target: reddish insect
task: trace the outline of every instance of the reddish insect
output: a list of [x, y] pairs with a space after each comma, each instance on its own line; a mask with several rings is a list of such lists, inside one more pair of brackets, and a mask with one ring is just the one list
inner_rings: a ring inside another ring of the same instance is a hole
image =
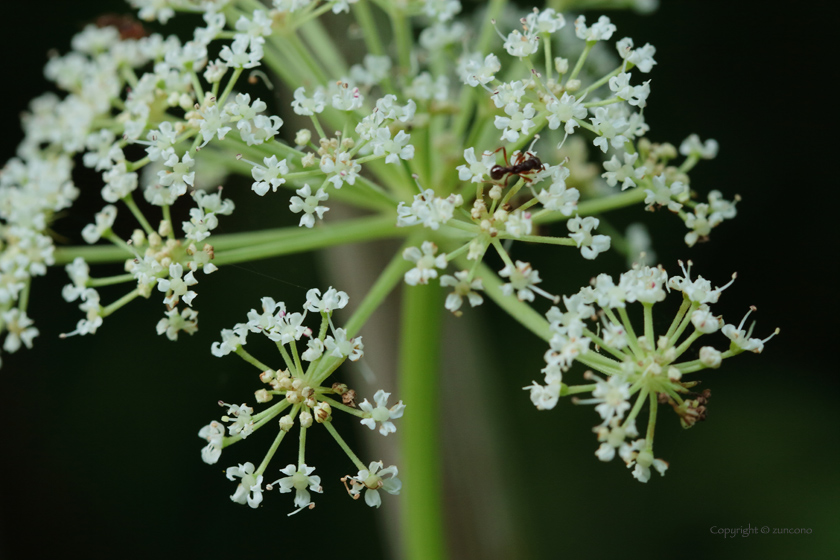
[[490, 173], [490, 177], [495, 181], [505, 180], [508, 175], [516, 175], [530, 183], [531, 179], [528, 175], [543, 168], [543, 164], [537, 156], [529, 151], [523, 153], [519, 152], [515, 152], [513, 156], [513, 162], [511, 165], [508, 161], [505, 147], [501, 147], [494, 152], [503, 151], [506, 166], [496, 165], [491, 168]]

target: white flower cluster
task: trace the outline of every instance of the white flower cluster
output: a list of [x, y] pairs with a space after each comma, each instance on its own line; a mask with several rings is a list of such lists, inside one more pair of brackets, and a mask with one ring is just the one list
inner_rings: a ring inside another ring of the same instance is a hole
[[[743, 327], [746, 316], [736, 328], [712, 313], [709, 306], [717, 302], [721, 294], [735, 280], [714, 289], [709, 281], [701, 277], [690, 279], [691, 262], [687, 268], [681, 264], [683, 276], [669, 276], [662, 267], [637, 266], [621, 275], [617, 284], [609, 275], [601, 274], [575, 295], [563, 298], [565, 312], [553, 306], [546, 315], [551, 333], [548, 350], [545, 355], [544, 384], [534, 383], [526, 388], [535, 406], [541, 410], [554, 408], [561, 396], [587, 391], [592, 391], [592, 398], [577, 400], [577, 404], [594, 404], [603, 422], [595, 430], [601, 445], [596, 454], [602, 461], [610, 461], [617, 453], [630, 466], [634, 466], [633, 476], [644, 483], [649, 479], [651, 466], [663, 475], [668, 463], [653, 458], [653, 426], [648, 427], [648, 438], [625, 442], [639, 435], [634, 424], [647, 398], [654, 408], [660, 403], [670, 403], [686, 428], [704, 419], [708, 395], [689, 392], [696, 382], [683, 382], [683, 376], [703, 369], [720, 367], [722, 360], [746, 351], [761, 352], [765, 344], [775, 333], [764, 339], [753, 338]], [[656, 336], [653, 331], [652, 316], [654, 304], [665, 300], [668, 291], [682, 292], [683, 303], [666, 334]], [[681, 362], [677, 361], [699, 337], [719, 331], [731, 340], [729, 349], [723, 352], [711, 346], [701, 347], [698, 359]], [[606, 375], [606, 380], [589, 372], [584, 376], [595, 385], [570, 386], [563, 383], [563, 376], [576, 360]], [[638, 336], [626, 310], [627, 304], [640, 302], [644, 310], [643, 333]], [[589, 327], [587, 321], [599, 322], [598, 328]], [[655, 410], [651, 409], [650, 424], [656, 420]], [[693, 326], [693, 332], [684, 337], [688, 326]], [[637, 403], [628, 416], [634, 396]]]
[[[350, 338], [345, 329], [335, 327], [332, 320], [333, 311], [347, 307], [348, 295], [331, 287], [323, 293], [318, 289], [308, 290], [302, 312], [288, 312], [285, 304], [267, 296], [261, 299], [261, 311], [250, 310], [247, 322], [222, 331], [222, 341], [213, 343], [211, 351], [218, 358], [234, 352], [260, 369], [260, 381], [267, 386], [254, 392], [257, 403], [268, 403], [278, 398], [279, 402], [257, 414], [248, 404], [234, 405], [219, 401], [227, 410], [221, 421], [214, 421], [202, 428], [198, 435], [208, 442], [200, 454], [206, 463], [214, 464], [220, 459], [223, 448], [248, 436], [274, 418], [287, 411], [279, 420], [278, 441], [297, 423], [303, 433], [315, 423], [324, 425], [346, 450], [346, 445], [332, 426], [332, 410], [341, 410], [359, 417], [361, 424], [386, 436], [397, 430], [393, 420], [402, 417], [405, 407], [402, 401], [388, 407], [389, 393], [377, 391], [371, 404], [366, 398], [356, 408], [354, 391], [339, 383], [324, 387], [324, 382], [346, 359], [357, 361], [364, 355], [361, 337]], [[312, 506], [310, 491], [321, 492], [320, 477], [311, 474], [315, 469], [302, 462], [280, 470], [286, 476], [270, 484], [263, 485], [263, 474], [276, 449], [276, 444], [256, 471], [250, 462], [227, 469], [227, 478], [240, 481], [230, 500], [257, 508], [262, 501], [262, 492], [277, 486], [282, 494], [295, 490], [295, 512]], [[381, 470], [382, 463], [372, 463], [367, 469], [351, 454], [359, 469], [358, 477], [345, 477], [343, 482], [351, 481], [350, 493], [355, 498], [366, 488], [365, 499], [369, 506], [378, 507], [382, 500], [376, 490], [383, 489], [393, 494], [399, 493], [400, 486], [396, 466]], [[282, 369], [271, 369], [244, 350], [248, 333], [260, 333], [276, 343], [286, 367]], [[303, 323], [310, 312], [321, 317], [321, 324], [317, 334]], [[297, 346], [306, 338], [306, 350], [299, 354]]]

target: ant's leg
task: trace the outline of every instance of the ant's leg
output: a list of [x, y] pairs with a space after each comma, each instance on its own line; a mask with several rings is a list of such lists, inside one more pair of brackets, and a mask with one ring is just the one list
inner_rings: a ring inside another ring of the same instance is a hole
[[505, 146], [502, 146], [491, 152], [489, 153], [494, 154], [498, 153], [499, 150], [503, 151], [503, 155], [506, 167], [510, 167], [510, 164], [507, 157], [506, 150]]

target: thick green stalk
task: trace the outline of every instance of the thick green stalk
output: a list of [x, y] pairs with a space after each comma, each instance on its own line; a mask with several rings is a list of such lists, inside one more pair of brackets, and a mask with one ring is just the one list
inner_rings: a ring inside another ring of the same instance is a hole
[[350, 224], [339, 223], [332, 227], [315, 228], [308, 230], [307, 235], [290, 237], [282, 240], [263, 243], [253, 246], [239, 248], [217, 254], [213, 262], [218, 265], [229, 264], [302, 252], [341, 244], [393, 237], [400, 237], [406, 234], [395, 226], [393, 216], [385, 216], [367, 220], [364, 224], [359, 220], [355, 220]]
[[345, 328], [349, 337], [354, 337], [374, 312], [402, 279], [406, 271], [411, 267], [411, 263], [403, 258], [402, 254], [404, 249], [412, 244], [422, 243], [418, 236], [413, 236], [396, 253], [390, 262], [380, 275], [350, 319], [345, 324]]
[[[548, 341], [552, 336], [548, 322], [543, 315], [536, 311], [527, 303], [520, 301], [513, 295], [507, 296], [502, 293], [501, 288], [503, 281], [497, 274], [482, 262], [477, 268], [476, 276], [481, 278], [486, 294], [498, 305], [520, 323], [542, 339]], [[463, 266], [470, 264], [464, 257], [458, 261]]]
[[439, 379], [440, 333], [443, 308], [441, 292], [436, 285], [407, 287], [403, 292], [399, 377], [399, 387], [408, 407], [402, 426], [404, 495], [402, 501], [403, 552], [401, 557], [410, 560], [437, 560], [446, 558], [441, 494], [443, 490], [439, 416], [440, 383]]
[[[240, 233], [213, 235], [208, 241], [215, 249], [217, 253], [214, 263], [218, 265], [288, 254], [331, 245], [391, 237], [400, 237], [406, 235], [408, 231], [395, 227], [395, 216], [385, 216], [365, 217], [321, 226], [313, 229], [291, 227]], [[95, 246], [73, 246], [57, 248], [54, 253], [55, 267], [72, 262], [75, 257], [82, 257], [89, 263], [122, 262], [131, 257], [131, 253], [118, 246], [99, 245]]]

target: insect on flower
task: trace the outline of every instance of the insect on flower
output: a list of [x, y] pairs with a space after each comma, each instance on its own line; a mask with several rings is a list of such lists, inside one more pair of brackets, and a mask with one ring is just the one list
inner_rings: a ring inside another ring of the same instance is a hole
[[[506, 180], [507, 175], [517, 175], [530, 184], [531, 179], [528, 175], [543, 168], [543, 164], [537, 156], [529, 150], [523, 153], [518, 151], [512, 155], [513, 164], [511, 165], [508, 160], [505, 147], [503, 146], [494, 151], [493, 154], [502, 149], [506, 166], [496, 165], [491, 168], [490, 173], [490, 177], [495, 181]], [[532, 145], [535, 143], [539, 136], [536, 136]]]

